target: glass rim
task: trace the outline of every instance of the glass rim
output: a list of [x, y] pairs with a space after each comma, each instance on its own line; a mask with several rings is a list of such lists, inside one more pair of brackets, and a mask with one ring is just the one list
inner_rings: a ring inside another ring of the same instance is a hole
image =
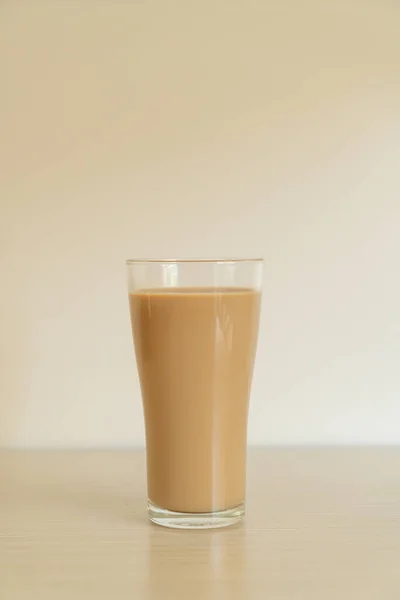
[[263, 263], [264, 259], [260, 257], [255, 258], [148, 258], [126, 259], [126, 266], [141, 264], [225, 264], [248, 263]]

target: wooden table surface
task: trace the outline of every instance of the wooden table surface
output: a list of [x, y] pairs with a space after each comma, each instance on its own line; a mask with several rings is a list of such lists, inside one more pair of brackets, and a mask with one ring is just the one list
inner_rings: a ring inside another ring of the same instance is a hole
[[164, 529], [148, 523], [145, 508], [145, 469], [143, 452], [0, 452], [0, 600], [112, 599], [119, 600], [221, 599], [326, 600], [400, 600], [400, 449], [255, 449], [249, 451], [247, 517], [243, 524], [226, 529], [207, 531], [181, 531]]

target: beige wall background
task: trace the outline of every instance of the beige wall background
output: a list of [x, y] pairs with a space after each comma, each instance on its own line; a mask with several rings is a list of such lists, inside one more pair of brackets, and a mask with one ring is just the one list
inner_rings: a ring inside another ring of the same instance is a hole
[[136, 446], [144, 443], [140, 396], [133, 358], [125, 286], [124, 259], [137, 256], [265, 255], [266, 280], [262, 323], [249, 426], [250, 443], [400, 443], [400, 3], [388, 0], [236, 0], [100, 2], [3, 0], [0, 6], [0, 320], [0, 446]]

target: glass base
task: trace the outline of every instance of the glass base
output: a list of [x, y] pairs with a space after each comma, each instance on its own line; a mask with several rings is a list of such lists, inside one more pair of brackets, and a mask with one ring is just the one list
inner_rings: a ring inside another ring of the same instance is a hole
[[243, 519], [245, 512], [245, 507], [243, 503], [233, 508], [215, 512], [207, 513], [187, 513], [170, 511], [157, 506], [148, 501], [148, 514], [151, 521], [158, 525], [171, 528], [186, 529], [208, 529], [224, 527], [236, 524]]

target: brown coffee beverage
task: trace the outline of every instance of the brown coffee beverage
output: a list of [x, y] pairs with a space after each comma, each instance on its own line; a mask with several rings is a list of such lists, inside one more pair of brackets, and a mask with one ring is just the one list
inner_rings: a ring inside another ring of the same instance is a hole
[[133, 335], [145, 416], [148, 486], [149, 500], [155, 505], [171, 511], [190, 513], [208, 513], [236, 507], [245, 501], [245, 471], [248, 406], [257, 340], [260, 305], [260, 291], [245, 288], [164, 288], [143, 290], [130, 294], [130, 307]]

